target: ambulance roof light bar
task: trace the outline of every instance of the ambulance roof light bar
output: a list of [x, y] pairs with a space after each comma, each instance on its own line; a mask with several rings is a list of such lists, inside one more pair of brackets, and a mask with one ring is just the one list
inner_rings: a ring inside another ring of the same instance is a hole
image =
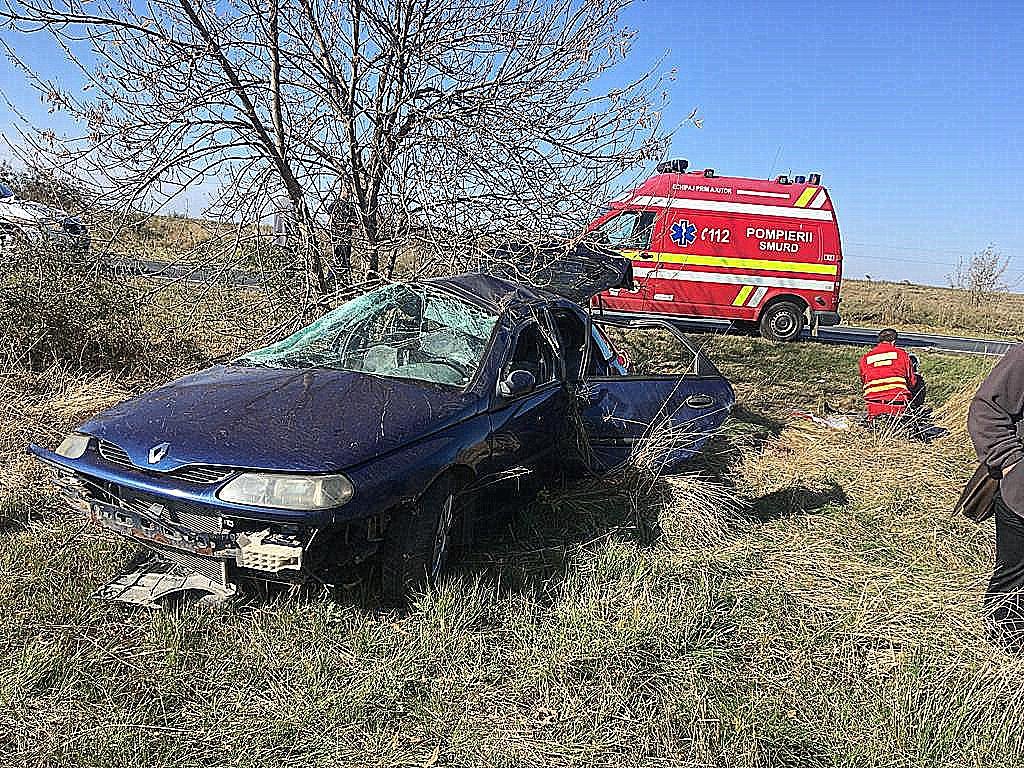
[[776, 178], [777, 183], [784, 184], [789, 184], [790, 182], [788, 175], [780, 175]]
[[811, 185], [820, 186], [821, 182], [821, 173], [810, 173], [808, 179], [808, 180]]
[[656, 166], [656, 172], [660, 174], [667, 173], [685, 173], [689, 165], [687, 159], [678, 158], [659, 162]]
[[799, 184], [807, 184], [807, 177], [803, 175], [798, 175], [794, 177], [794, 183]]

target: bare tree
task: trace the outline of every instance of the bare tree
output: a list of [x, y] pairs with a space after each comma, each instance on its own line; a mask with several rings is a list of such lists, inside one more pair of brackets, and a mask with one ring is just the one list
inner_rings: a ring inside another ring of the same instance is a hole
[[[330, 290], [330, 228], [340, 190], [346, 189], [365, 274], [392, 276], [405, 248], [425, 249], [450, 268], [474, 247], [493, 238], [539, 240], [575, 232], [623, 174], [665, 153], [667, 133], [659, 120], [664, 78], [649, 72], [622, 87], [602, 91], [602, 77], [628, 55], [635, 33], [621, 26], [618, 15], [630, 0], [234, 0], [229, 3], [200, 3], [195, 0], [99, 1], [1, 0], [0, 17], [16, 32], [50, 34], [57, 50], [78, 67], [86, 84], [81, 93], [21, 65], [46, 100], [85, 127], [80, 135], [59, 138], [47, 130], [25, 133], [34, 154], [91, 179], [106, 205], [128, 210], [159, 208], [191, 186], [213, 176], [221, 182], [207, 213], [252, 234], [276, 211], [287, 211], [290, 233], [320, 295]], [[4, 44], [19, 63], [16, 45]]]
[[966, 291], [970, 306], [975, 308], [980, 306], [995, 293], [1010, 290], [1004, 278], [1009, 265], [1009, 257], [1005, 257], [991, 244], [966, 259], [960, 257], [956, 269], [949, 277], [951, 286]]

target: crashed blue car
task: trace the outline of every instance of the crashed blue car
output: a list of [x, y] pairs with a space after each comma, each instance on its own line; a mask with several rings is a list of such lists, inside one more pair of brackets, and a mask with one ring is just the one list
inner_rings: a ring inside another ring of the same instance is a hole
[[556, 280], [539, 286], [489, 273], [384, 285], [347, 303], [278, 343], [172, 382], [101, 413], [64, 438], [54, 451], [32, 444], [30, 451], [53, 469], [53, 478], [70, 504], [95, 523], [143, 545], [152, 561], [99, 590], [102, 596], [150, 605], [181, 591], [228, 598], [243, 580], [300, 583], [328, 566], [338, 571], [379, 560], [384, 594], [398, 600], [436, 580], [446, 566], [457, 529], [475, 514], [474, 501], [485, 494], [518, 495], [556, 475], [608, 470], [624, 463], [657, 423], [689, 437], [674, 444], [670, 465], [692, 456], [726, 419], [735, 399], [730, 385], [703, 354], [693, 349], [688, 369], [672, 375], [637, 376], [610, 342], [588, 305], [592, 294], [631, 282], [628, 262], [615, 258], [586, 273], [573, 272], [571, 291]]

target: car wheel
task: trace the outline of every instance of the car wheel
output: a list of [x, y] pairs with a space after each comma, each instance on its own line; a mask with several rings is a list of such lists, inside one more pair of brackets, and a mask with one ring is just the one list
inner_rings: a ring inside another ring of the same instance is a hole
[[456, 522], [461, 520], [457, 485], [451, 478], [443, 478], [432, 486], [415, 504], [394, 514], [386, 534], [382, 563], [382, 587], [386, 599], [403, 604], [412, 592], [435, 586], [444, 572], [449, 561], [456, 532]]
[[797, 340], [803, 331], [805, 319], [803, 310], [795, 304], [790, 302], [780, 302], [771, 306], [765, 311], [760, 320], [760, 330], [762, 337], [773, 341], [788, 342]]

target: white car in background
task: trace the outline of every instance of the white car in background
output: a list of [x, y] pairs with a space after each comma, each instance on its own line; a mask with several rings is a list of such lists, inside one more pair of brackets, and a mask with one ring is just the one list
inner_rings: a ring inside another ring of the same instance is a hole
[[87, 229], [80, 219], [59, 208], [17, 198], [9, 184], [0, 182], [0, 253], [25, 244], [35, 246], [47, 243], [66, 246], [83, 251], [88, 251], [90, 240]]

